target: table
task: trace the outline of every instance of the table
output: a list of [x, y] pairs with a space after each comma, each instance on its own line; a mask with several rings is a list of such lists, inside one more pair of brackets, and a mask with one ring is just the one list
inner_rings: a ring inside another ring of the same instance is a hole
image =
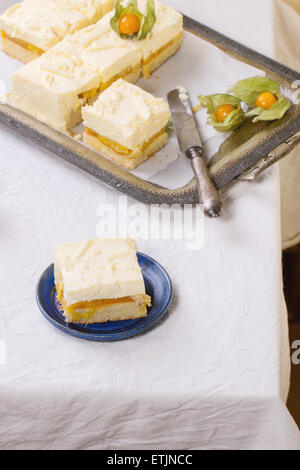
[[[64, 335], [45, 321], [36, 305], [34, 291], [39, 275], [52, 261], [53, 248], [56, 244], [95, 237], [101, 228], [100, 211], [111, 206], [118, 208], [124, 201], [117, 192], [106, 187], [93, 178], [0, 127], [1, 154], [0, 197], [1, 296], [0, 304], [0, 448], [9, 449], [300, 449], [299, 432], [285, 405], [289, 386], [289, 354], [287, 317], [282, 291], [279, 186], [278, 170], [274, 167], [259, 182], [252, 184], [238, 183], [224, 193], [226, 214], [222, 220], [205, 220], [203, 247], [196, 251], [186, 249], [186, 240], [172, 241], [140, 240], [139, 248], [166, 266], [173, 281], [175, 294], [167, 320], [146, 335], [122, 342], [110, 344], [90, 343]], [[241, 9], [239, 0], [212, 0], [200, 2], [169, 0], [170, 4], [244, 42], [265, 52], [271, 52], [272, 34], [271, 23], [254, 32], [243, 27], [243, 17], [255, 19], [258, 5], [265, 19], [271, 11], [271, 2], [254, 0]], [[134, 201], [128, 200], [128, 205], [135, 211]]]

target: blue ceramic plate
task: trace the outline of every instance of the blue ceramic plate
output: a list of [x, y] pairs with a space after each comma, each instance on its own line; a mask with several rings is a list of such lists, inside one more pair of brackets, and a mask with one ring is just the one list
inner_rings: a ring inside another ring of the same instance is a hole
[[61, 311], [58, 306], [54, 281], [54, 265], [48, 267], [39, 280], [36, 291], [36, 297], [40, 310], [49, 322], [59, 329], [70, 335], [89, 340], [102, 342], [122, 340], [145, 332], [151, 328], [161, 320], [167, 312], [169, 306], [172, 298], [172, 286], [171, 281], [166, 271], [156, 261], [144, 254], [138, 253], [138, 261], [141, 268], [145, 283], [146, 293], [152, 298], [152, 307], [148, 309], [148, 317], [136, 320], [102, 323], [88, 325], [83, 325], [67, 324]]

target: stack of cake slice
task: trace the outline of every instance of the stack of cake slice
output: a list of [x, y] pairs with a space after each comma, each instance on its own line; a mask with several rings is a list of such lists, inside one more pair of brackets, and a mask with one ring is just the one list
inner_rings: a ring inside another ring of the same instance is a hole
[[114, 0], [26, 0], [21, 3], [17, 3], [0, 16], [0, 28], [2, 35], [2, 48], [4, 52], [24, 63], [26, 63], [36, 58], [59, 42], [67, 35], [96, 22], [113, 8], [114, 4]]
[[11, 92], [8, 97], [8, 102], [39, 119], [59, 129], [64, 130], [72, 128], [81, 121], [81, 107], [96, 98], [100, 92], [120, 77], [136, 82], [140, 76], [141, 70], [141, 52], [134, 42], [124, 41], [111, 29], [109, 22], [100, 20], [98, 23], [67, 37], [39, 58], [18, 70], [13, 76]]
[[[13, 76], [11, 93], [8, 98], [8, 102], [39, 119], [57, 128], [64, 130], [72, 128], [82, 120], [81, 107], [88, 103], [91, 104], [101, 92], [118, 79], [123, 78], [133, 83], [137, 81], [142, 74], [147, 77], [179, 48], [182, 40], [182, 16], [172, 8], [155, 1], [157, 20], [151, 33], [144, 40], [121, 39], [111, 27], [110, 22], [113, 12], [109, 13], [96, 23], [73, 34], [69, 35], [39, 58], [17, 71]], [[145, 0], [140, 0], [139, 5], [141, 9], [145, 6]]]

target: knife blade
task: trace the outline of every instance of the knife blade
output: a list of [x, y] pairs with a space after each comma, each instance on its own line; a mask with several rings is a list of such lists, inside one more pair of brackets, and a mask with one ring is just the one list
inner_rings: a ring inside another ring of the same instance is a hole
[[167, 96], [180, 150], [186, 157], [190, 159], [197, 183], [199, 198], [199, 202], [203, 204], [205, 215], [211, 218], [219, 217], [222, 209], [222, 203], [219, 193], [210, 178], [204, 156], [204, 150], [192, 109], [188, 92], [184, 87], [179, 87], [169, 92]]

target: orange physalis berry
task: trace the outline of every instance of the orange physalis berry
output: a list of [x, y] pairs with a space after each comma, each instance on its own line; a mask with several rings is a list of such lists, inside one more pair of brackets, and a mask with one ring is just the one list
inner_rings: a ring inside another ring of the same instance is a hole
[[128, 35], [134, 34], [140, 31], [140, 22], [137, 16], [129, 13], [122, 16], [119, 23], [119, 30], [121, 34]]
[[263, 92], [257, 97], [256, 102], [256, 106], [262, 108], [266, 110], [270, 109], [273, 104], [275, 104], [277, 100], [276, 96], [273, 93], [269, 92]]
[[216, 118], [218, 122], [223, 123], [227, 117], [229, 115], [235, 110], [234, 106], [228, 104], [224, 104], [224, 105], [219, 106], [216, 112]]

